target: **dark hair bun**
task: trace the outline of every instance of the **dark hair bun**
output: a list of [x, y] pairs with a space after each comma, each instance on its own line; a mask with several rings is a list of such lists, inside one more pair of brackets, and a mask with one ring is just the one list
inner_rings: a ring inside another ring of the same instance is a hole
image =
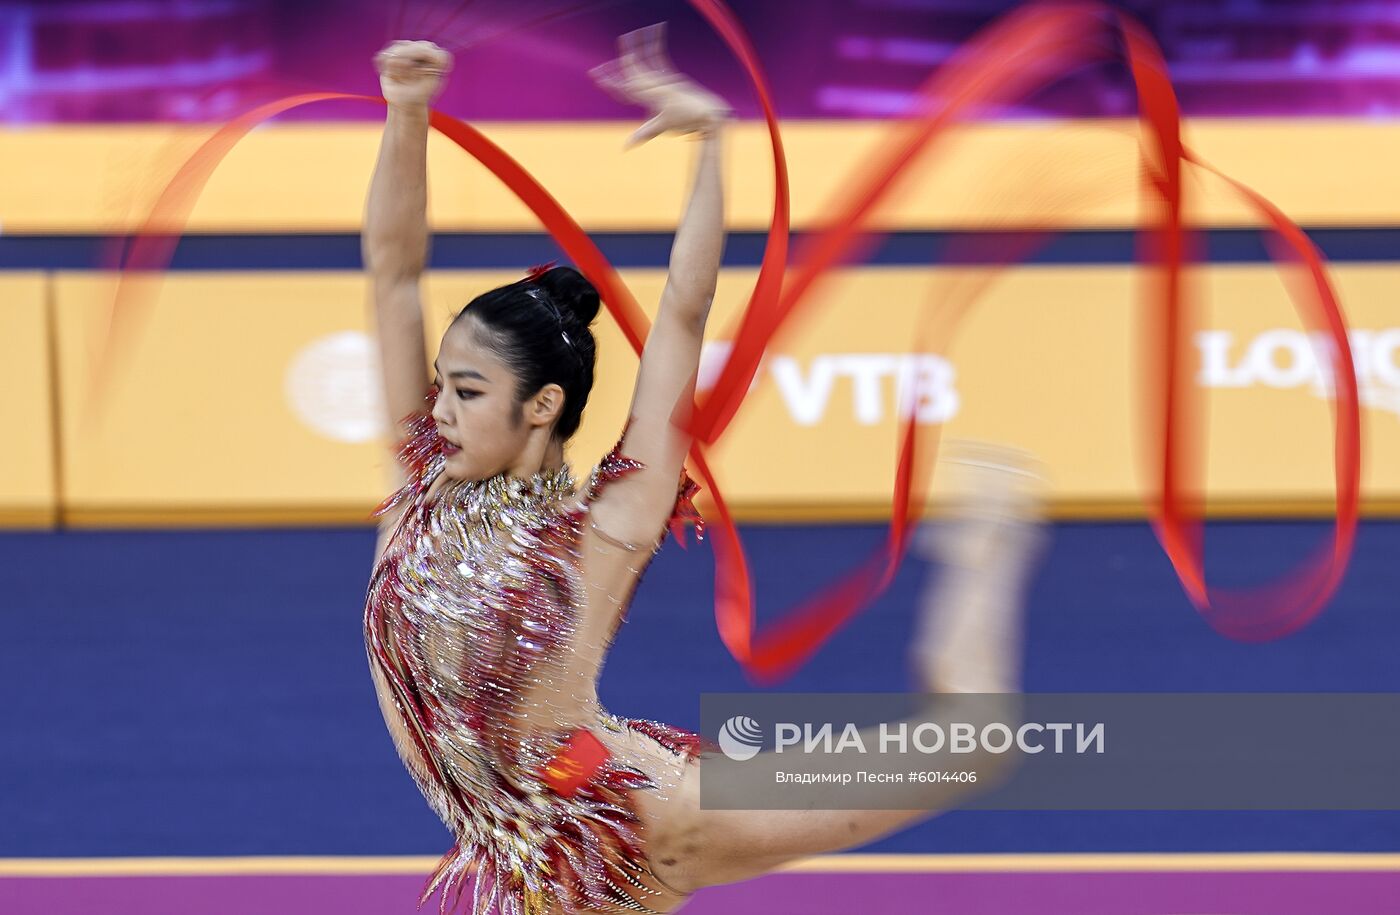
[[596, 288], [576, 269], [566, 266], [556, 266], [543, 273], [536, 281], [550, 296], [564, 315], [572, 314], [582, 326], [587, 327], [597, 316], [600, 306], [600, 299]]

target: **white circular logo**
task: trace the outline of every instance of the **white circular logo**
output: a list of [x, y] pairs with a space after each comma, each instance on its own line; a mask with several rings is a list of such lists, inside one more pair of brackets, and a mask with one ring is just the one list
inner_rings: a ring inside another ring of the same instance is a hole
[[290, 362], [284, 381], [286, 398], [294, 414], [314, 432], [336, 441], [356, 443], [372, 440], [384, 433], [382, 394], [378, 379], [378, 359], [373, 342], [366, 334], [356, 331], [344, 331], [319, 338], [300, 350]]
[[752, 758], [760, 752], [762, 745], [762, 731], [760, 726], [754, 719], [744, 716], [734, 716], [724, 723], [720, 731], [718, 739], [719, 746], [726, 756], [737, 761], [744, 761]]

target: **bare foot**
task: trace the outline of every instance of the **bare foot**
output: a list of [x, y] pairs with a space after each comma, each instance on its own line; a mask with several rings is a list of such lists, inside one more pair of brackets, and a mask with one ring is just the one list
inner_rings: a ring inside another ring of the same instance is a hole
[[920, 615], [911, 652], [917, 680], [929, 692], [1020, 692], [1025, 588], [1048, 539], [1043, 523], [1043, 479], [1036, 461], [1023, 451], [982, 443], [950, 444], [942, 459], [949, 467], [953, 503], [944, 518], [923, 528], [914, 546], [921, 555], [942, 565], [921, 600]]

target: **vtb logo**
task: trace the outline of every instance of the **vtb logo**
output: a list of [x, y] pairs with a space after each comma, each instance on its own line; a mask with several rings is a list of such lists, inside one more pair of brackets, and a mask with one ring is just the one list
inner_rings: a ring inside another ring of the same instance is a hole
[[[789, 355], [777, 354], [765, 357], [754, 378], [755, 386], [765, 373], [771, 377], [794, 423], [808, 427], [826, 420], [834, 395], [849, 390], [855, 422], [864, 425], [876, 425], [888, 415], [900, 418], [913, 411], [919, 424], [938, 424], [950, 420], [957, 414], [961, 400], [954, 384], [955, 370], [951, 362], [941, 356], [929, 354], [877, 353], [824, 353], [805, 361]], [[724, 341], [704, 344], [697, 379], [697, 390], [704, 392], [714, 386], [729, 356], [732, 346]]]

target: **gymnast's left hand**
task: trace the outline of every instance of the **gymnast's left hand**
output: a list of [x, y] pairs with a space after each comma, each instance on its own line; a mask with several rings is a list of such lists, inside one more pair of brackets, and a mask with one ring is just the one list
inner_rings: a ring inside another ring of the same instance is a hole
[[732, 113], [730, 107], [720, 98], [674, 70], [664, 52], [664, 22], [622, 35], [618, 40], [619, 58], [590, 71], [596, 82], [620, 100], [645, 107], [652, 116], [626, 141], [628, 149], [668, 132], [707, 136], [715, 133]]

